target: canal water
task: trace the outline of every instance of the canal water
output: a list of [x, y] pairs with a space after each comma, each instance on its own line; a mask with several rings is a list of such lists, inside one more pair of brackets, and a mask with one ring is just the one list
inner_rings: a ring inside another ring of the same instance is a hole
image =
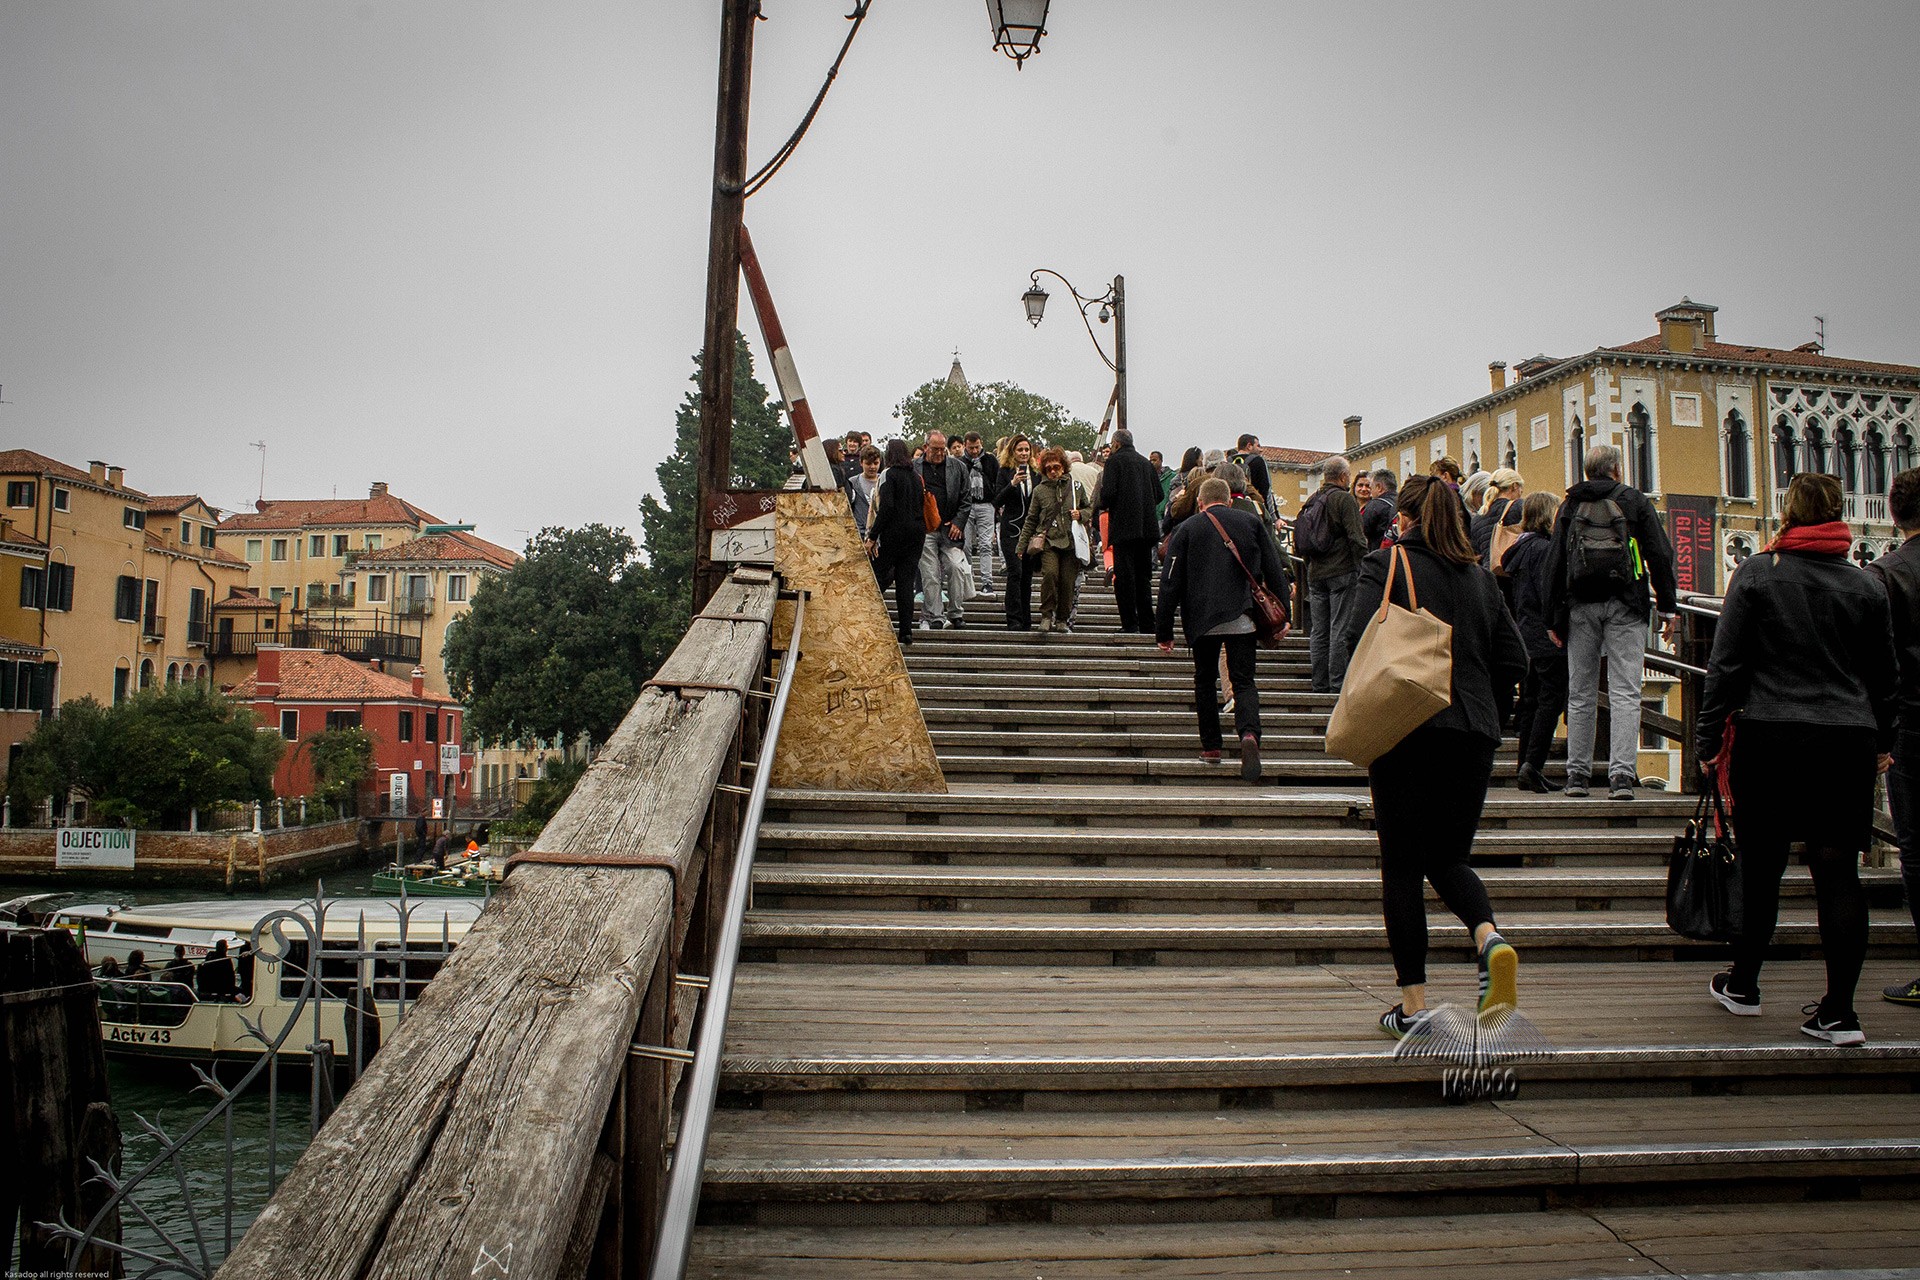
[[[184, 1150], [178, 1172], [164, 1165], [144, 1181], [133, 1197], [152, 1222], [143, 1221], [140, 1212], [122, 1211], [124, 1244], [172, 1259], [162, 1232], [183, 1247], [196, 1268], [202, 1265], [192, 1222], [196, 1216], [207, 1247], [206, 1261], [217, 1267], [227, 1252], [227, 1221], [223, 1211], [227, 1146], [225, 1126], [216, 1121]], [[303, 1070], [282, 1068], [277, 1105], [270, 1110], [264, 1071], [258, 1086], [237, 1099], [233, 1109], [233, 1240], [237, 1241], [267, 1201], [272, 1176], [282, 1179], [306, 1146], [310, 1131], [309, 1075]], [[185, 1064], [109, 1057], [109, 1085], [123, 1140], [122, 1175], [132, 1175], [159, 1151], [159, 1141], [147, 1135], [139, 1116], [177, 1139], [217, 1101]], [[223, 900], [229, 896], [214, 890], [140, 887], [123, 890], [76, 889], [84, 901], [117, 901], [131, 905], [164, 902]], [[371, 868], [349, 868], [328, 876], [323, 883], [328, 897], [374, 897]], [[59, 891], [57, 883], [0, 880], [0, 902], [23, 894]], [[289, 898], [312, 893], [314, 886], [289, 883], [243, 896]], [[232, 1084], [244, 1074], [245, 1064], [229, 1063], [218, 1068], [222, 1084]]]

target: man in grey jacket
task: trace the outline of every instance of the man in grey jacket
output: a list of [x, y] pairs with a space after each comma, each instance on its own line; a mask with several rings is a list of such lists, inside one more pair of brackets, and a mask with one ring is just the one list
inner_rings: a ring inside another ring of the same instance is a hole
[[964, 602], [962, 596], [965, 533], [973, 503], [969, 490], [967, 465], [948, 454], [946, 436], [936, 431], [928, 435], [923, 458], [914, 467], [927, 491], [933, 495], [939, 507], [941, 527], [926, 536], [919, 568], [923, 598], [922, 629], [939, 630], [950, 624], [957, 629], [963, 625]]
[[1347, 638], [1359, 565], [1366, 552], [1359, 505], [1350, 492], [1351, 465], [1346, 458], [1336, 456], [1325, 461], [1321, 489], [1304, 505], [1296, 522], [1297, 539], [1303, 526], [1324, 531], [1324, 545], [1299, 549], [1306, 564], [1311, 603], [1309, 614], [1313, 691], [1321, 693], [1338, 693], [1343, 683], [1350, 655]]

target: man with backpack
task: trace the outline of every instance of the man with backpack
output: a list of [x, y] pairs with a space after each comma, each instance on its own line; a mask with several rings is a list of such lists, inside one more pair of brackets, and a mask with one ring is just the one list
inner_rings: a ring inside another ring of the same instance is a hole
[[1359, 506], [1349, 490], [1351, 465], [1345, 457], [1333, 456], [1324, 461], [1322, 487], [1306, 501], [1293, 523], [1293, 551], [1306, 562], [1310, 597], [1310, 649], [1314, 692], [1337, 693], [1342, 686], [1349, 658], [1346, 639], [1360, 562], [1366, 553]]
[[1620, 482], [1621, 452], [1615, 445], [1599, 444], [1586, 451], [1583, 481], [1571, 488], [1558, 513], [1544, 570], [1551, 638], [1566, 649], [1568, 660], [1568, 756], [1565, 795], [1585, 798], [1592, 775], [1601, 661], [1605, 658], [1610, 712], [1609, 797], [1631, 801], [1636, 784], [1642, 678], [1649, 609], [1657, 605], [1666, 639], [1672, 639], [1677, 606], [1673, 549], [1657, 511], [1644, 495]]

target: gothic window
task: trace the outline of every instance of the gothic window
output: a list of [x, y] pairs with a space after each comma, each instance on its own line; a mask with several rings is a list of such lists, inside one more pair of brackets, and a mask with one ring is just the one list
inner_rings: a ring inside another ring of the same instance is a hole
[[1643, 491], [1657, 491], [1657, 479], [1655, 474], [1653, 429], [1649, 414], [1642, 403], [1636, 402], [1627, 415], [1628, 448], [1630, 473], [1629, 482]]
[[1901, 472], [1913, 467], [1913, 450], [1911, 437], [1903, 427], [1896, 432], [1893, 447], [1893, 469], [1896, 475]]
[[1506, 442], [1505, 451], [1502, 461], [1505, 467], [1517, 470], [1517, 444], [1514, 437], [1509, 436]]
[[1791, 420], [1783, 414], [1778, 416], [1774, 430], [1774, 489], [1785, 492], [1795, 471], [1795, 439]]
[[1584, 476], [1584, 457], [1586, 446], [1584, 429], [1580, 417], [1576, 414], [1571, 421], [1567, 436], [1569, 484], [1578, 483]]
[[1867, 429], [1864, 450], [1865, 474], [1865, 492], [1873, 494], [1884, 494], [1888, 493], [1887, 452], [1883, 433], [1877, 425]]
[[1843, 424], [1835, 429], [1833, 447], [1833, 471], [1841, 481], [1843, 492], [1849, 494], [1858, 493], [1858, 463], [1854, 434], [1851, 427]]
[[1803, 445], [1804, 459], [1803, 470], [1812, 473], [1826, 473], [1829, 469], [1829, 464], [1826, 433], [1819, 420], [1808, 420], [1804, 430]]
[[1728, 497], [1749, 498], [1753, 497], [1750, 470], [1751, 449], [1747, 426], [1737, 408], [1727, 414], [1725, 425], [1725, 468], [1727, 492]]

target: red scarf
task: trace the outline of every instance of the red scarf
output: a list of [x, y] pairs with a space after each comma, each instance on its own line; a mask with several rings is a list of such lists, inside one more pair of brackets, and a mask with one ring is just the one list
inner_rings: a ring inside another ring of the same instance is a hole
[[1845, 522], [1835, 521], [1821, 524], [1796, 526], [1785, 530], [1765, 549], [1769, 552], [1780, 551], [1800, 551], [1843, 556], [1850, 551], [1852, 544], [1851, 530]]

